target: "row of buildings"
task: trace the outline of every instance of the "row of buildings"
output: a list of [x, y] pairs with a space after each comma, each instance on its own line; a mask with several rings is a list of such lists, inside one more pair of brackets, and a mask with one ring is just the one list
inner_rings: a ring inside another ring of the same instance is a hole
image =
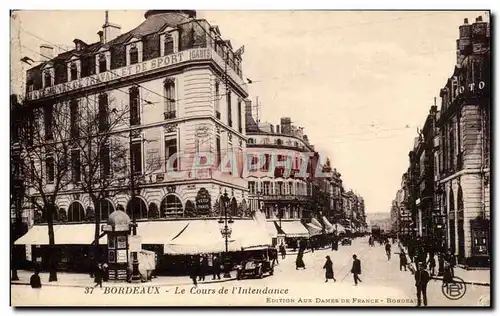
[[[149, 10], [145, 15], [145, 21], [131, 31], [121, 34], [121, 27], [106, 20], [93, 44], [75, 38], [74, 49], [55, 55], [51, 45], [42, 45], [38, 59], [45, 59], [27, 71], [26, 96], [22, 103], [12, 99], [12, 123], [11, 162], [12, 167], [11, 214], [14, 223], [26, 223], [29, 230], [17, 244], [30, 245], [47, 245], [47, 223], [57, 225], [51, 237], [58, 244], [88, 244], [95, 240], [92, 223], [104, 223], [115, 210], [123, 210], [136, 222], [182, 222], [200, 219], [217, 218], [225, 213], [233, 218], [250, 219], [259, 214], [269, 223], [279, 222], [271, 236], [282, 232], [291, 237], [308, 237], [316, 233], [331, 233], [342, 230], [361, 231], [366, 227], [364, 201], [360, 196], [343, 188], [340, 173], [331, 168], [329, 160], [322, 166], [319, 156], [301, 128], [292, 125], [290, 118], [281, 118], [281, 125], [262, 124], [253, 118], [248, 90], [249, 81], [243, 78], [242, 61], [243, 49], [233, 49], [231, 42], [223, 38], [218, 27], [196, 17], [196, 11]], [[160, 227], [138, 228], [144, 244], [156, 243], [154, 233], [161, 234], [167, 231], [172, 235], [176, 228]], [[193, 229], [194, 239], [202, 240], [205, 232]], [[151, 242], [145, 241], [148, 234], [152, 236]], [[250, 226], [245, 229], [249, 235], [252, 231]]]
[[409, 168], [402, 177], [401, 186], [396, 195], [391, 210], [393, 229], [404, 235], [421, 236], [432, 240], [439, 245], [452, 250], [456, 254], [460, 264], [467, 266], [489, 265], [491, 256], [491, 219], [490, 215], [491, 159], [491, 55], [490, 24], [478, 17], [471, 25], [466, 18], [459, 28], [459, 37], [456, 42], [457, 56], [456, 65], [450, 77], [440, 91], [441, 105], [433, 104], [409, 154]]

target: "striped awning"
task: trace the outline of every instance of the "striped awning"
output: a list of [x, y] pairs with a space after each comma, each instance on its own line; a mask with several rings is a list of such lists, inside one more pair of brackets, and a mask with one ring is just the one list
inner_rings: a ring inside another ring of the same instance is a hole
[[281, 228], [287, 237], [291, 237], [308, 238], [309, 236], [309, 232], [302, 223], [298, 220], [294, 221], [282, 221], [281, 224]]
[[[55, 245], [89, 245], [94, 242], [95, 230], [95, 224], [89, 223], [85, 223], [83, 224], [73, 224], [53, 225]], [[15, 241], [15, 245], [49, 245], [48, 229], [48, 225], [35, 225], [24, 235]], [[107, 237], [103, 236], [99, 241], [100, 244], [107, 244]]]
[[311, 221], [312, 224], [316, 226], [321, 227], [323, 230], [323, 226], [316, 218], [312, 218]]
[[328, 233], [332, 233], [335, 229], [335, 228], [328, 220], [324, 215], [322, 218], [323, 223], [324, 222], [326, 230]]
[[306, 226], [309, 232], [310, 236], [322, 235], [322, 228], [315, 225], [311, 223], [307, 223]]
[[[207, 253], [216, 253], [225, 252], [226, 248], [226, 241], [220, 230], [218, 220], [214, 219], [209, 219], [205, 220], [190, 220], [187, 226], [169, 241], [165, 243], [164, 248], [165, 254], [178, 255], [187, 255]], [[247, 249], [252, 249], [258, 247], [267, 247], [272, 245], [272, 238], [265, 228], [255, 221], [241, 219], [243, 220], [235, 220], [230, 226], [232, 231], [231, 235], [228, 239], [228, 251], [241, 251]]]

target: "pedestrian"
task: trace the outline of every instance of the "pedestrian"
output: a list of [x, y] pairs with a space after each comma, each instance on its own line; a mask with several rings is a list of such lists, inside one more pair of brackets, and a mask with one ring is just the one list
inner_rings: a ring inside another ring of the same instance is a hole
[[392, 259], [391, 258], [391, 244], [387, 241], [385, 245], [385, 249], [388, 260]]
[[109, 268], [107, 263], [106, 262], [102, 264], [103, 272], [103, 276], [102, 274], [103, 280], [104, 282], [108, 282], [109, 280]]
[[101, 288], [102, 288], [103, 271], [102, 266], [101, 264], [98, 264], [94, 274], [94, 282], [96, 283], [94, 287], [94, 288], [98, 286]]
[[418, 269], [415, 273], [415, 284], [417, 292], [417, 306], [421, 306], [421, 300], [423, 297], [423, 302], [424, 306], [427, 306], [427, 295], [426, 291], [427, 289], [427, 285], [430, 279], [428, 272], [424, 269], [424, 264], [420, 262], [418, 265]]
[[199, 265], [199, 261], [195, 256], [191, 256], [189, 259], [188, 263], [189, 275], [193, 282], [193, 284], [196, 288], [197, 287], [197, 283], [198, 271], [199, 270], [197, 266]]
[[428, 264], [430, 272], [430, 275], [433, 276], [435, 275], [435, 271], [436, 263], [434, 255], [431, 255], [429, 259]]
[[452, 267], [449, 262], [445, 262], [444, 266], [443, 277], [443, 286], [448, 286], [449, 283], [453, 283], [454, 272], [453, 271]]
[[444, 257], [442, 252], [441, 252], [439, 253], [438, 254], [438, 276], [443, 276], [444, 270]]
[[38, 269], [36, 268], [33, 275], [31, 276], [30, 280], [30, 284], [33, 289], [38, 289], [42, 287], [41, 280], [40, 278]]
[[353, 275], [354, 282], [357, 287], [358, 281], [361, 282], [363, 281], [359, 278], [359, 276], [361, 273], [361, 263], [359, 259], [358, 260], [356, 254], [355, 254], [352, 256], [353, 260], [353, 266], [352, 264], [351, 272]]
[[281, 256], [282, 254], [282, 260], [284, 260], [286, 256], [286, 251], [285, 247], [283, 243], [281, 243], [280, 247], [279, 245]]
[[220, 257], [216, 254], [214, 254], [213, 257], [213, 273], [212, 280], [215, 280], [216, 278], [219, 280], [221, 279], [220, 275], [221, 267], [221, 262]]
[[296, 270], [298, 270], [300, 268], [306, 269], [305, 264], [303, 260], [303, 251], [299, 251], [298, 255], [297, 253], [296, 264]]
[[335, 283], [336, 281], [336, 279], [334, 277], [333, 264], [329, 256], [326, 256], [326, 261], [323, 267], [324, 270], [325, 268], [325, 283], [328, 282], [329, 279], [333, 279]]
[[198, 281], [204, 281], [205, 279], [206, 268], [205, 263], [205, 255], [201, 255], [200, 257], [199, 255], [199, 266]]
[[400, 270], [401, 272], [404, 267], [404, 271], [407, 271], [407, 263], [408, 265], [406, 254], [403, 248], [401, 247], [400, 246], [399, 256], [400, 266]]
[[308, 245], [309, 243], [309, 247], [312, 253], [314, 253], [315, 244], [309, 240]]

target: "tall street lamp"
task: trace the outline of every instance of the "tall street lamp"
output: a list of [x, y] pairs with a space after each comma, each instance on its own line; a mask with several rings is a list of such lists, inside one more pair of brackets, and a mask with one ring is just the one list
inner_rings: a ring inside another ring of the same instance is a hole
[[224, 271], [223, 278], [230, 278], [231, 276], [229, 269], [228, 243], [228, 240], [231, 236], [232, 230], [231, 226], [234, 222], [230, 216], [229, 218], [227, 212], [229, 205], [229, 198], [226, 190], [224, 194], [221, 198], [223, 214], [221, 216], [218, 222], [220, 227], [221, 234], [225, 240], [225, 252]]
[[283, 213], [281, 208], [279, 204], [276, 204], [275, 207], [275, 215], [277, 215], [279, 219], [279, 226], [281, 230], [282, 227], [282, 223], [281, 223], [282, 221]]
[[[132, 231], [132, 235], [136, 238], [137, 234], [137, 230], [136, 213], [134, 208], [135, 196], [135, 160], [134, 154], [132, 150], [133, 138], [133, 134], [131, 130], [129, 138], [130, 158], [130, 184], [131, 194], [130, 209], [132, 217], [132, 225], [131, 223]], [[139, 271], [139, 267], [138, 254], [137, 249], [132, 252], [132, 268], [131, 283], [141, 283], [141, 277]]]

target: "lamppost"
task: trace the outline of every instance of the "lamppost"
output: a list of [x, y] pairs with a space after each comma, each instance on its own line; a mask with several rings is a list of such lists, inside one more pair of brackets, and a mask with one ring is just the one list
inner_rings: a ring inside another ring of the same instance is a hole
[[[129, 139], [130, 157], [130, 187], [131, 191], [130, 210], [132, 214], [132, 225], [131, 223], [132, 230], [132, 234], [134, 237], [134, 239], [136, 242], [137, 230], [136, 213], [134, 209], [135, 193], [135, 166], [134, 154], [132, 150], [133, 138], [133, 134], [131, 130]], [[139, 268], [138, 254], [137, 249], [132, 252], [132, 268], [131, 283], [141, 283], [141, 278]]]
[[232, 230], [231, 226], [234, 222], [230, 216], [229, 218], [227, 212], [229, 204], [229, 198], [226, 190], [224, 194], [221, 198], [223, 213], [220, 218], [218, 222], [220, 227], [221, 234], [225, 239], [225, 254], [224, 267], [224, 271], [223, 278], [230, 278], [231, 276], [229, 269], [228, 243], [228, 240], [231, 236]]

